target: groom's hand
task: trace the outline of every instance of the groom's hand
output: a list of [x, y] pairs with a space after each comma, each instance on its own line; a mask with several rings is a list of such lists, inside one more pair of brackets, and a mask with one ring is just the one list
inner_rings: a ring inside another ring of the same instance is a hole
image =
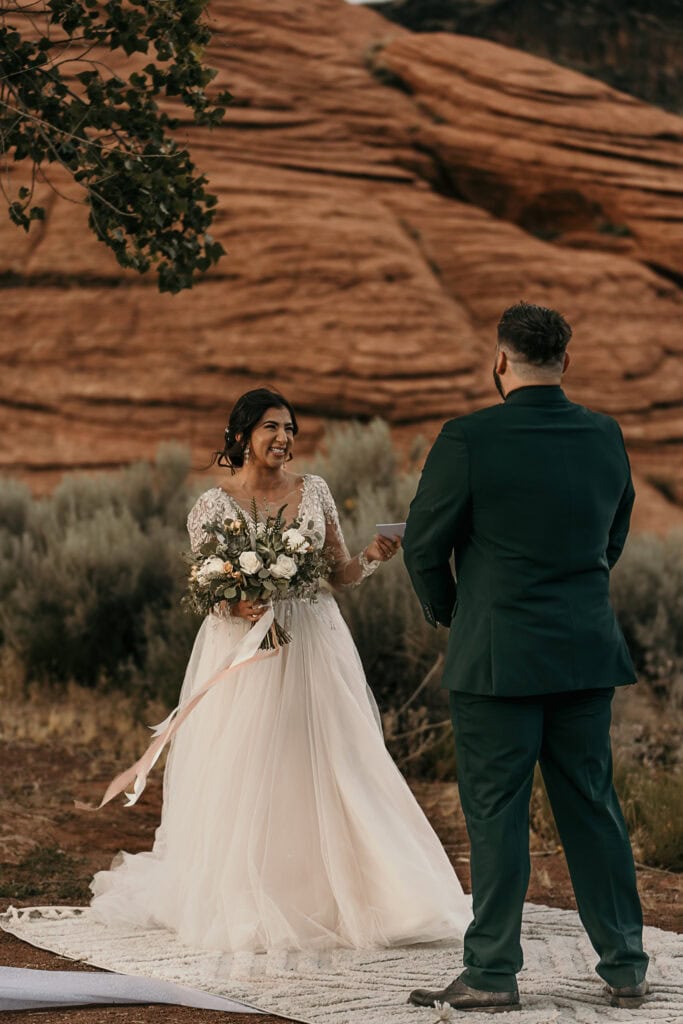
[[401, 538], [397, 535], [391, 538], [377, 534], [369, 545], [365, 548], [365, 556], [370, 561], [388, 561], [396, 554], [401, 545]]

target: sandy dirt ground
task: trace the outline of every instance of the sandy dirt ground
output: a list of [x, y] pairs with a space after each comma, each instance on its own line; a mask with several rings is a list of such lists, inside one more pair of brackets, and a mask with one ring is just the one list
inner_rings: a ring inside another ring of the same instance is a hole
[[[85, 904], [88, 900], [88, 881], [96, 870], [106, 867], [121, 848], [134, 853], [150, 847], [158, 820], [161, 796], [161, 774], [151, 779], [141, 803], [131, 810], [117, 804], [96, 814], [75, 810], [73, 799], [96, 802], [119, 765], [99, 758], [94, 773], [91, 751], [27, 742], [9, 742], [0, 747], [0, 910], [10, 905]], [[289, 1019], [274, 1016], [230, 1015], [169, 1006], [124, 1006], [4, 1013], [1, 1024], [37, 1019], [45, 1024], [138, 1024], [185, 1024], [224, 1020], [229, 1024], [275, 1024]], [[412, 782], [413, 791], [440, 836], [465, 889], [469, 889], [468, 843], [454, 783]], [[638, 873], [646, 923], [683, 933], [683, 875], [643, 868]], [[564, 859], [560, 850], [546, 847], [532, 835], [532, 870], [528, 900], [567, 909], [575, 906]], [[34, 948], [0, 931], [0, 962], [7, 965], [46, 969], [93, 969]]]

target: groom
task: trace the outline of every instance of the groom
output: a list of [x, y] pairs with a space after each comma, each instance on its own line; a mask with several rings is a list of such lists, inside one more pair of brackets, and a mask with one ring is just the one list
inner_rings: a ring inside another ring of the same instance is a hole
[[[634, 669], [609, 599], [609, 575], [627, 539], [634, 492], [621, 430], [614, 419], [570, 402], [561, 387], [571, 329], [559, 312], [521, 302], [505, 311], [499, 323], [494, 379], [504, 403], [446, 422], [429, 455], [410, 511], [403, 545], [406, 564], [428, 622], [451, 628], [443, 684], [449, 691], [460, 795], [471, 844], [473, 919], [464, 938], [464, 972], [442, 991], [415, 990], [408, 1001], [427, 1007], [443, 1001], [460, 1010], [499, 1012], [520, 1007], [516, 976], [523, 962], [520, 938], [523, 905], [529, 878], [529, 805], [535, 766], [539, 763], [566, 856], [581, 919], [599, 958], [597, 968], [614, 1006], [638, 1006], [649, 989], [645, 980], [648, 958], [642, 948], [642, 917], [629, 838], [613, 784], [609, 730], [614, 687], [636, 682]], [[449, 563], [454, 554], [456, 580]]]

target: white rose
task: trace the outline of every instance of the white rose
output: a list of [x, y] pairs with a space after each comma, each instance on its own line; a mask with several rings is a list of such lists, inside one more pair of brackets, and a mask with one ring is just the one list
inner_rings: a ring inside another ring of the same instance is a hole
[[205, 580], [210, 576], [219, 573], [223, 574], [223, 568], [224, 564], [223, 559], [216, 556], [211, 556], [202, 563], [199, 567], [196, 574], [197, 579], [203, 582]]
[[240, 554], [239, 559], [240, 566], [245, 573], [249, 575], [256, 575], [263, 566], [262, 560], [256, 552], [252, 551], [245, 551]]
[[290, 528], [283, 533], [282, 538], [286, 546], [290, 551], [295, 552], [300, 551], [308, 545], [308, 540], [300, 531], [294, 528]]
[[280, 554], [275, 563], [270, 566], [270, 573], [273, 578], [290, 579], [297, 573], [297, 566], [295, 561], [287, 555]]

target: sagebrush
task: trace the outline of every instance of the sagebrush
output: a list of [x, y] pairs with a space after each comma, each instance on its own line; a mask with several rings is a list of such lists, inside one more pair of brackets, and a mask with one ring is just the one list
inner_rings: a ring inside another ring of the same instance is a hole
[[120, 473], [67, 477], [49, 497], [34, 500], [27, 489], [9, 480], [0, 487], [0, 639], [21, 659], [27, 679], [62, 684], [71, 680], [86, 686], [106, 684], [137, 691], [145, 699], [161, 689], [168, 698], [178, 689], [178, 675], [188, 652], [197, 623], [179, 611], [179, 601], [185, 578], [179, 552], [185, 544], [188, 456], [183, 450], [162, 447], [154, 465], [137, 464]]
[[663, 708], [683, 709], [683, 533], [674, 531], [664, 538], [643, 534], [630, 539], [612, 575], [612, 599], [622, 628], [642, 680]]

